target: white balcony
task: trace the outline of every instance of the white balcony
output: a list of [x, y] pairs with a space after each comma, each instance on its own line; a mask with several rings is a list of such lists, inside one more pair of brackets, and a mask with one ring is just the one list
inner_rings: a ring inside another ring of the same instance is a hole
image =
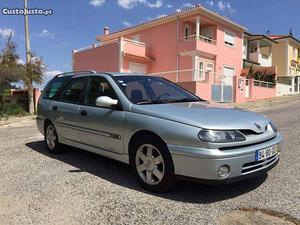
[[254, 53], [249, 53], [249, 58], [251, 61], [259, 63], [262, 66], [267, 67], [271, 67], [272, 65], [272, 59], [271, 55], [269, 56], [262, 54], [258, 52], [252, 52]]

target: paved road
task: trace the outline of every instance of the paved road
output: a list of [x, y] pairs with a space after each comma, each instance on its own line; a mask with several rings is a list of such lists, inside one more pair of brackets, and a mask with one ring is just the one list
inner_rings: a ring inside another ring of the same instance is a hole
[[48, 154], [43, 144], [42, 137], [37, 131], [33, 120], [0, 127], [0, 224], [141, 224], [159, 224], [163, 223], [176, 224], [216, 224], [218, 218], [237, 208], [260, 208], [285, 213], [300, 220], [300, 102], [284, 108], [263, 112], [272, 118], [278, 126], [285, 138], [285, 149], [282, 153], [279, 165], [266, 176], [240, 183], [223, 186], [208, 186], [187, 182], [180, 182], [174, 190], [164, 194], [154, 194], [143, 191], [137, 183], [128, 166], [93, 154], [73, 149], [67, 149], [64, 154], [53, 156]]

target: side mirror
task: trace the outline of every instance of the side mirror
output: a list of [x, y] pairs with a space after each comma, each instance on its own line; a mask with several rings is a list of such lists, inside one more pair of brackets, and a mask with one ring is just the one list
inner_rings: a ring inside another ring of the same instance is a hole
[[118, 100], [113, 99], [107, 96], [101, 96], [97, 98], [96, 101], [96, 106], [100, 107], [109, 108], [118, 104]]

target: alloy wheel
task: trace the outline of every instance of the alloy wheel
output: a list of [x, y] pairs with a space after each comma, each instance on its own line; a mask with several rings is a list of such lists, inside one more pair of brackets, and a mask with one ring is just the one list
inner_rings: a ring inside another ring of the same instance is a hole
[[141, 179], [146, 183], [150, 185], [155, 185], [161, 182], [164, 176], [165, 170], [165, 166], [163, 158], [161, 154], [158, 149], [154, 146], [150, 144], [145, 144], [140, 147], [139, 148], [136, 153], [135, 162], [137, 171]]

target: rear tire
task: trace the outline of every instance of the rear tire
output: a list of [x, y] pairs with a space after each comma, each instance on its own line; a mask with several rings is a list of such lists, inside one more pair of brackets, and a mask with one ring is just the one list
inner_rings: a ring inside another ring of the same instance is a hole
[[45, 126], [44, 139], [48, 152], [52, 154], [56, 154], [61, 153], [62, 150], [61, 145], [59, 142], [58, 137], [56, 130], [54, 126], [51, 122], [47, 122]]
[[166, 144], [154, 135], [147, 135], [142, 138], [144, 139], [139, 139], [135, 142], [130, 150], [130, 164], [134, 172], [136, 177], [143, 187], [148, 190], [154, 192], [163, 192], [169, 189], [173, 186], [175, 180], [174, 171], [174, 167], [171, 155], [168, 150]]

